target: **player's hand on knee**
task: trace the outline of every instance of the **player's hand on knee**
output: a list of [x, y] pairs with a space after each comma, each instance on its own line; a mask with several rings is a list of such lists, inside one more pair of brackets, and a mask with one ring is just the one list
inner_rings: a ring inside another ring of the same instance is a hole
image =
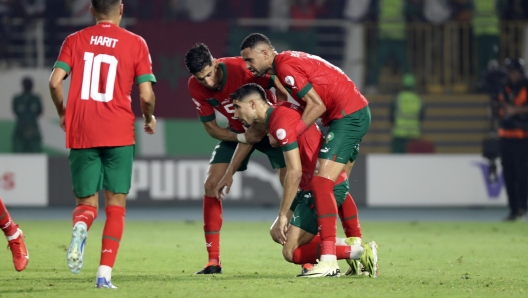
[[226, 174], [220, 181], [215, 189], [215, 193], [218, 200], [222, 200], [229, 192], [231, 186], [233, 182], [232, 176]]

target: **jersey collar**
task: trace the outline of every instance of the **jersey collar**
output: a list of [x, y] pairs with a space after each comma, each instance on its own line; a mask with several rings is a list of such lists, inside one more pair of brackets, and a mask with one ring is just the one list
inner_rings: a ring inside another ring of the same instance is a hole
[[227, 69], [227, 68], [225, 64], [221, 62], [220, 61], [219, 66], [223, 73], [222, 81], [220, 87], [219, 86], [218, 91], [221, 91], [224, 87], [226, 83], [227, 79], [227, 74], [228, 76]]
[[266, 112], [266, 126], [269, 126], [269, 122], [271, 115], [273, 112], [274, 108], [272, 107], [270, 107]]

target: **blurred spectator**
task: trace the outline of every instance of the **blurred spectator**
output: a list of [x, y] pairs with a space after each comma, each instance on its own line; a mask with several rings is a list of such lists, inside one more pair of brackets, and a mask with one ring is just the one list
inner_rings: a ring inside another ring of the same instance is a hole
[[90, 8], [91, 4], [91, 0], [66, 0], [69, 5], [70, 11], [70, 16], [75, 19], [76, 22], [82, 23], [82, 25], [92, 24], [94, 21], [89, 8]]
[[424, 119], [425, 113], [425, 108], [419, 95], [414, 92], [415, 82], [415, 77], [411, 74], [404, 74], [402, 84], [403, 90], [398, 93], [391, 104], [389, 117], [392, 125], [392, 132], [391, 153], [406, 153], [409, 142], [419, 139], [421, 135], [421, 124]]
[[38, 121], [39, 116], [42, 114], [42, 106], [40, 97], [32, 92], [33, 84], [33, 80], [29, 77], [25, 77], [22, 81], [23, 93], [16, 95], [13, 99], [12, 106], [13, 112], [16, 117], [16, 123], [13, 138], [13, 152], [18, 153], [35, 153], [42, 152], [41, 136]]
[[345, 6], [343, 14], [345, 18], [353, 22], [362, 22], [369, 21], [373, 22], [377, 20], [378, 6], [377, 8], [378, 0], [347, 0]]
[[424, 0], [423, 13], [425, 20], [434, 25], [441, 25], [445, 23], [449, 19], [451, 15], [451, 9], [448, 0]]
[[497, 0], [497, 9], [499, 12], [501, 20], [528, 20], [528, 1], [524, 0]]
[[[46, 10], [46, 0], [21, 0], [20, 3], [24, 12], [25, 22], [25, 30], [24, 37], [25, 41], [24, 54], [25, 65], [31, 67], [39, 66], [40, 67], [44, 66], [44, 29], [43, 31], [44, 23], [44, 17]], [[40, 62], [38, 58], [40, 55]]]
[[164, 10], [165, 0], [137, 0], [137, 12], [136, 16], [142, 20], [159, 20], [162, 16]]
[[500, 127], [498, 132], [500, 139], [500, 154], [504, 178], [510, 211], [509, 215], [503, 220], [507, 221], [526, 220], [526, 216], [528, 199], [528, 95], [528, 81], [525, 77], [524, 61], [521, 59], [506, 59], [505, 66], [508, 72], [509, 79], [507, 85], [503, 89], [498, 98], [501, 105], [501, 110], [499, 111], [500, 121]]
[[166, 9], [164, 9], [164, 16], [169, 19], [184, 20], [190, 20], [194, 22], [202, 22], [208, 20], [213, 15], [215, 8], [216, 4], [216, 0], [168, 0], [166, 3]]
[[405, 23], [403, 15], [403, 8], [404, 0], [380, 0], [380, 13], [378, 21], [379, 31], [377, 47], [377, 57], [373, 71], [370, 74], [369, 83], [369, 88], [374, 87], [373, 90], [378, 85], [380, 69], [388, 62], [396, 62], [403, 73], [408, 73], [410, 69], [407, 58], [407, 48], [405, 28]]
[[473, 30], [476, 37], [477, 59], [477, 70], [479, 74], [485, 71], [489, 61], [497, 58], [498, 47], [499, 43], [499, 20], [497, 15], [496, 4], [495, 0], [478, 0], [475, 4], [475, 13], [472, 24]]
[[12, 7], [13, 3], [12, 0], [0, 0], [0, 67], [4, 67], [8, 66], [9, 60], [9, 54], [8, 50], [10, 42], [10, 25], [11, 21], [10, 20], [12, 12]]
[[[272, 30], [279, 31], [283, 32], [288, 30], [289, 24], [288, 20], [290, 19], [290, 9], [291, 5], [290, 1], [278, 0], [269, 0], [269, 18], [271, 19], [272, 27], [271, 25]], [[264, 2], [263, 0], [258, 2]]]
[[404, 3], [403, 13], [405, 17], [406, 22], [409, 23], [421, 22], [425, 21], [423, 14], [423, 1], [421, 0], [406, 0]]
[[471, 21], [475, 7], [474, 6], [474, 1], [472, 0], [451, 0], [452, 14], [453, 21], [454, 20], [460, 22], [467, 22]]
[[[317, 8], [316, 3], [312, 0], [293, 0], [290, 9], [290, 16], [292, 20], [299, 20], [312, 21], [316, 19], [317, 15]], [[294, 25], [291, 29], [298, 30], [308, 29], [311, 27], [308, 25]]]
[[506, 71], [500, 67], [498, 61], [494, 59], [489, 61], [486, 71], [481, 74], [480, 79], [478, 83], [478, 90], [482, 92], [486, 92], [489, 96], [491, 105], [490, 106], [490, 131], [494, 132], [498, 129], [497, 124], [497, 117], [495, 117], [499, 108], [498, 101], [498, 96], [502, 91], [503, 87], [507, 85], [508, 79], [508, 75]]

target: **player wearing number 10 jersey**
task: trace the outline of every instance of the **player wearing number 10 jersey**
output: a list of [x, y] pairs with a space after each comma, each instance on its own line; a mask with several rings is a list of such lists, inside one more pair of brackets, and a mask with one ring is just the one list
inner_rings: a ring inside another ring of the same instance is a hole
[[[69, 159], [74, 193], [77, 199], [77, 206], [73, 212], [73, 227], [72, 238], [67, 254], [67, 263], [72, 273], [79, 273], [82, 268], [87, 233], [98, 212], [98, 191], [105, 188], [106, 206], [106, 220], [103, 232], [100, 264], [96, 277], [96, 286], [100, 288], [115, 288], [111, 282], [111, 274], [123, 232], [125, 212], [125, 201], [130, 187], [135, 144], [134, 125], [135, 118], [131, 108], [131, 89], [134, 82], [138, 84], [142, 110], [145, 121], [144, 131], [150, 134], [155, 132], [156, 124], [153, 112], [155, 99], [152, 86], [156, 81], [152, 71], [150, 56], [147, 46], [143, 38], [119, 27], [123, 11], [122, 0], [92, 0], [90, 9], [98, 24], [69, 35], [64, 42], [50, 79], [50, 92], [61, 121], [61, 126], [66, 132], [66, 146], [71, 149]], [[62, 80], [71, 73], [71, 81], [66, 108], [63, 104]]]

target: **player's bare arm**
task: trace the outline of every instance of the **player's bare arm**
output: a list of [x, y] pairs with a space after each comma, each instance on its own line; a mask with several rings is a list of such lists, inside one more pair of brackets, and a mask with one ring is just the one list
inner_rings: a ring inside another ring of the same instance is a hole
[[302, 174], [302, 167], [300, 157], [299, 149], [297, 148], [283, 152], [285, 160], [287, 171], [284, 182], [284, 187], [277, 221], [271, 232], [273, 239], [278, 239], [281, 244], [286, 243], [286, 234], [289, 220], [288, 219], [288, 212], [297, 193]]
[[238, 143], [232, 158], [228, 166], [224, 175], [217, 185], [215, 189], [215, 194], [218, 200], [222, 200], [229, 192], [231, 186], [233, 182], [233, 176], [242, 163], [242, 162], [249, 154], [253, 147], [254, 146], [250, 144]]
[[237, 134], [225, 128], [220, 127], [217, 123], [216, 120], [211, 120], [213, 121], [203, 122], [204, 127], [206, 131], [211, 137], [219, 140], [224, 141], [238, 142], [237, 135]]
[[298, 127], [297, 126], [297, 131], [298, 135], [301, 134], [311, 125], [326, 111], [326, 107], [323, 102], [321, 98], [315, 90], [316, 89], [312, 88], [307, 92], [307, 94], [301, 99], [306, 102], [306, 106], [303, 113], [301, 120]]
[[245, 137], [246, 143], [251, 144], [255, 144], [261, 141], [267, 134], [266, 128], [264, 124], [256, 122], [253, 122], [246, 132], [245, 133]]
[[67, 75], [66, 71], [60, 68], [54, 68], [50, 77], [49, 81], [49, 85], [50, 93], [58, 114], [60, 118], [60, 124], [61, 128], [65, 131], [65, 109], [63, 101], [63, 97], [62, 82]]
[[151, 82], [145, 82], [138, 85], [140, 97], [141, 107], [143, 115], [144, 121], [145, 119], [144, 131], [149, 134], [154, 134], [156, 129], [156, 121], [153, 115], [155, 104], [155, 96], [153, 91]]
[[283, 101], [287, 101], [288, 99], [288, 92], [280, 82], [280, 80], [275, 76], [274, 78], [275, 94], [278, 102]]

